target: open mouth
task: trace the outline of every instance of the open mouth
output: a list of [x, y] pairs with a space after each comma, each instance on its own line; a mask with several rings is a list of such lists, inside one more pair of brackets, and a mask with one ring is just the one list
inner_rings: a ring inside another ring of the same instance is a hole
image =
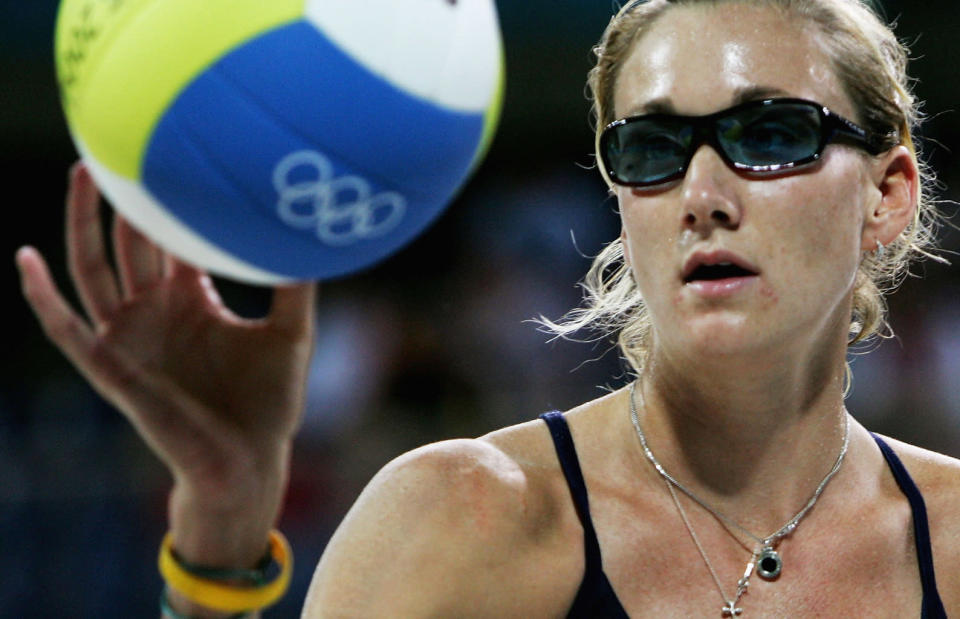
[[690, 283], [696, 281], [712, 281], [754, 276], [756, 273], [732, 263], [726, 262], [710, 265], [702, 264], [696, 267], [689, 275], [684, 278], [684, 283]]

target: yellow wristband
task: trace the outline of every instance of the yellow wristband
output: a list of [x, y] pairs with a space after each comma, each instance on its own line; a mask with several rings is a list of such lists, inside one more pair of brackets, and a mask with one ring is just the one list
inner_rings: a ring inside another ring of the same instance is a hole
[[215, 580], [200, 578], [186, 571], [174, 558], [172, 550], [173, 533], [167, 533], [162, 542], [158, 562], [159, 570], [168, 586], [190, 600], [209, 609], [232, 613], [259, 610], [275, 604], [286, 593], [291, 580], [293, 564], [292, 552], [287, 541], [279, 531], [273, 530], [269, 536], [269, 552], [282, 569], [275, 580], [259, 587], [237, 587], [226, 585]]

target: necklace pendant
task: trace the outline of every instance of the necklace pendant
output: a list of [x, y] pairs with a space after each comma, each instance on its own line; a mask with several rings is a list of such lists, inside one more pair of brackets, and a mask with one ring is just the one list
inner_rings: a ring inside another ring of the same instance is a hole
[[722, 615], [725, 617], [729, 617], [740, 616], [744, 610], [735, 605], [736, 600], [731, 600], [727, 602], [727, 605], [722, 608]]
[[782, 567], [782, 560], [779, 554], [771, 547], [767, 546], [761, 550], [757, 559], [757, 574], [766, 580], [774, 580], [780, 575]]

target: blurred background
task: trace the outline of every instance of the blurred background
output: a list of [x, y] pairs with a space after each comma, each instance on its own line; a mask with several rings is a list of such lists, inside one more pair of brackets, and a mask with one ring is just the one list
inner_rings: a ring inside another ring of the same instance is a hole
[[[576, 284], [599, 249], [620, 232], [614, 206], [591, 163], [592, 136], [584, 85], [593, 46], [615, 8], [610, 0], [500, 0], [499, 5], [506, 44], [508, 80], [504, 117], [489, 157], [458, 200], [423, 237], [384, 264], [352, 278], [324, 284], [317, 314], [318, 338], [305, 425], [298, 439], [290, 491], [280, 527], [292, 540], [298, 567], [292, 592], [266, 617], [297, 617], [311, 572], [331, 533], [368, 479], [391, 458], [428, 441], [479, 435], [552, 409], [565, 409], [626, 383], [624, 367], [608, 343], [551, 342], [528, 321], [541, 314], [556, 319], [581, 300]], [[0, 271], [12, 318], [0, 385], [0, 560], [6, 566], [0, 579], [0, 617], [155, 617], [161, 582], [155, 568], [155, 551], [166, 526], [165, 502], [171, 479], [119, 415], [100, 400], [44, 337], [21, 297], [12, 258], [16, 247], [33, 243], [51, 260], [57, 279], [66, 286], [61, 218], [67, 168], [75, 158], [59, 105], [51, 55], [56, 0], [1, 0], [0, 5], [0, 169], [11, 223], [0, 230], [9, 263]], [[960, 270], [927, 261], [889, 302], [896, 338], [854, 360], [855, 383], [847, 406], [871, 429], [957, 457], [960, 450]], [[960, 146], [960, 54], [956, 42], [960, 19], [955, 0], [886, 0], [883, 7], [913, 51], [912, 72], [929, 118], [923, 133], [926, 155], [945, 183], [942, 199], [960, 198], [957, 150]], [[257, 316], [269, 302], [267, 291], [223, 282], [224, 295], [238, 312]], [[942, 245], [954, 251], [960, 247], [958, 234], [944, 230]]]

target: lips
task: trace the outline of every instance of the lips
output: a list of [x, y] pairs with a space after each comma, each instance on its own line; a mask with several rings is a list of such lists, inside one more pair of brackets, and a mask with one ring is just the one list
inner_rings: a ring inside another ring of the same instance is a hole
[[703, 281], [722, 281], [759, 275], [759, 270], [747, 260], [732, 252], [725, 250], [715, 250], [708, 252], [696, 252], [686, 261], [682, 273], [682, 278], [685, 284]]

